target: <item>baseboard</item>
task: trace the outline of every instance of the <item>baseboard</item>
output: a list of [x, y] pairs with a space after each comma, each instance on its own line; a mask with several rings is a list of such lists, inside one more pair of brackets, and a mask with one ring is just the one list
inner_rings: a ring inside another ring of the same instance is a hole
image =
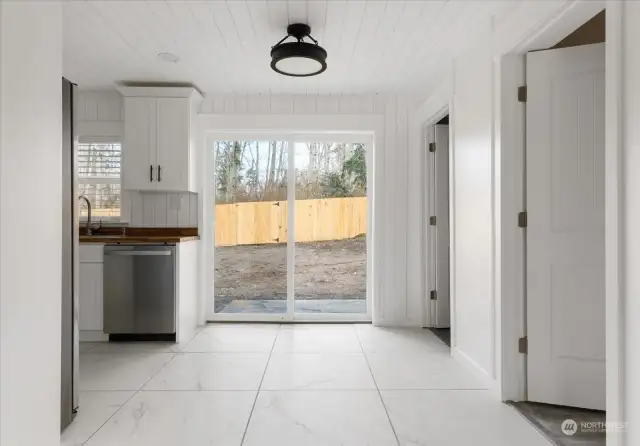
[[109, 335], [102, 332], [102, 330], [79, 330], [79, 342], [109, 342]]
[[396, 320], [382, 319], [379, 319], [371, 321], [372, 325], [377, 327], [392, 328], [417, 328], [415, 329], [424, 328], [420, 322], [414, 321], [401, 320], [401, 321]]
[[492, 378], [486, 371], [467, 355], [461, 351], [456, 347], [451, 347], [451, 356], [456, 360], [465, 365], [468, 370], [477, 378], [486, 389], [495, 394], [496, 398], [500, 399], [500, 389], [497, 381]]

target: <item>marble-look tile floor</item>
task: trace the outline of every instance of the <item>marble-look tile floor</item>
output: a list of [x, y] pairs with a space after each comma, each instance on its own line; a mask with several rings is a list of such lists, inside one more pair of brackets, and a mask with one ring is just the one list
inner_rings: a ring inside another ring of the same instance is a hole
[[377, 328], [369, 325], [214, 324], [202, 329], [191, 341], [183, 345], [83, 344], [80, 360], [81, 387], [79, 416], [61, 435], [61, 445], [114, 446], [232, 446], [247, 445], [270, 446], [358, 446], [363, 445], [398, 446], [460, 446], [472, 444], [499, 446], [549, 446], [547, 440], [511, 407], [499, 402], [465, 366], [452, 359], [447, 346], [428, 330]]

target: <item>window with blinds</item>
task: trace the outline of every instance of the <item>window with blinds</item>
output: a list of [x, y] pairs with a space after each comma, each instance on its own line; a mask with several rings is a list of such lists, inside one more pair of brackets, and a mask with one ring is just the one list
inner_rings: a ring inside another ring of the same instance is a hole
[[[116, 219], [120, 218], [121, 202], [121, 142], [88, 142], [84, 141], [78, 144], [77, 166], [78, 170], [78, 193], [87, 197], [92, 204], [92, 219], [96, 220], [105, 219]], [[83, 200], [79, 200], [81, 217], [87, 217], [87, 207]]]

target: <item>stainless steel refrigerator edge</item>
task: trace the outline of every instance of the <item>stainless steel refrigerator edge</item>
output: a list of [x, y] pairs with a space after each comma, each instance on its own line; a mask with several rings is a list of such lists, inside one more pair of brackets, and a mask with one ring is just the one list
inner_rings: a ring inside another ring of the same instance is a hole
[[78, 246], [79, 234], [78, 223], [76, 154], [77, 141], [74, 129], [74, 108], [77, 97], [77, 86], [62, 78], [62, 174], [63, 178], [62, 225], [62, 326], [61, 353], [62, 358], [61, 389], [61, 430], [63, 430], [73, 421], [79, 405], [78, 383], [79, 361], [79, 340], [78, 317], [79, 313], [78, 296]]

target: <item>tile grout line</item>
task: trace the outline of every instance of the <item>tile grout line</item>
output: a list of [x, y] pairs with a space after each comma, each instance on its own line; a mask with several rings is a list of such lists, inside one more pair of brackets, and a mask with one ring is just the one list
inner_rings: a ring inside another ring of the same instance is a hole
[[99, 343], [94, 343], [94, 345], [87, 350], [83, 352], [78, 355], [79, 356], [83, 354], [89, 353], [92, 350], [99, 346]]
[[[144, 382], [137, 390], [133, 391], [134, 392], [131, 397], [126, 400], [103, 424], [90, 435], [88, 439], [81, 444], [86, 445], [106, 424], [128, 404], [137, 394], [141, 392], [141, 389], [145, 387], [152, 379], [163, 371], [178, 355], [174, 353], [171, 359], [166, 363], [155, 373]], [[115, 392], [118, 390], [113, 390], [111, 391]]]
[[376, 380], [369, 363], [368, 358], [365, 352], [360, 339], [359, 335], [358, 330], [354, 327], [356, 334], [357, 339], [361, 349], [375, 386], [379, 397], [393, 433], [396, 439], [398, 446], [400, 446], [400, 442], [396, 431], [393, 423], [390, 417], [389, 412], [382, 396]]
[[266, 365], [261, 378], [249, 415], [242, 437], [241, 441], [240, 446], [244, 445], [245, 440], [248, 430], [255, 408], [263, 383], [265, 377], [270, 363], [271, 357], [280, 333], [283, 324], [280, 324], [272, 345], [269, 355], [267, 359]]

